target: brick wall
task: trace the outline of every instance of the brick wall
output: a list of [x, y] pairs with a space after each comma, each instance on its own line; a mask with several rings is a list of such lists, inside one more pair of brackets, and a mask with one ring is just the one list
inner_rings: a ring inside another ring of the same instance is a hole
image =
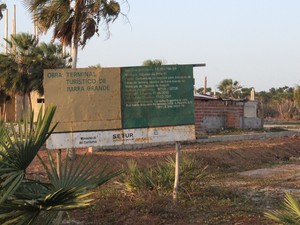
[[[240, 118], [243, 117], [244, 110], [243, 103], [239, 102], [228, 101], [220, 100], [210, 100], [198, 98], [194, 98], [195, 112], [195, 122], [196, 134], [206, 133], [208, 131], [213, 130], [217, 130], [229, 128], [242, 128], [240, 122]], [[221, 127], [220, 121], [223, 121], [224, 127]], [[213, 123], [213, 120], [220, 122]]]

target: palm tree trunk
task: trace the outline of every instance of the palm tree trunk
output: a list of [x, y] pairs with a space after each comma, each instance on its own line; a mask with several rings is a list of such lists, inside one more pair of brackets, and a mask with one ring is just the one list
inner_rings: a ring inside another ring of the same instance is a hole
[[[76, 68], [77, 66], [77, 62], [78, 46], [78, 39], [75, 37], [74, 37], [72, 45], [72, 68]], [[76, 152], [75, 148], [72, 147], [68, 152], [68, 156], [71, 160], [75, 160], [76, 158]]]
[[31, 95], [29, 91], [28, 96], [29, 108], [31, 112], [32, 109], [32, 104]]
[[72, 44], [72, 56], [71, 54], [72, 60], [72, 68], [77, 68], [77, 63], [78, 47], [78, 42], [77, 38], [74, 38], [74, 40]]

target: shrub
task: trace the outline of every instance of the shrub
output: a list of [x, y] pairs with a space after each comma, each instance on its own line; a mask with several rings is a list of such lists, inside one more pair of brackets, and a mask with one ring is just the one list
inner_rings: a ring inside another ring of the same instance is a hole
[[[124, 189], [131, 192], [136, 191], [145, 190], [153, 190], [158, 192], [163, 191], [172, 191], [174, 183], [175, 175], [175, 169], [176, 161], [171, 157], [167, 157], [165, 161], [157, 163], [154, 167], [146, 167], [142, 168], [137, 165], [136, 161], [132, 160], [127, 161], [127, 166], [123, 169], [124, 173], [119, 176], [117, 183], [119, 185]], [[180, 169], [180, 186], [184, 187], [185, 186], [190, 185], [193, 180], [198, 179], [204, 176], [206, 167], [199, 172], [199, 169], [195, 160], [185, 155], [181, 158]]]

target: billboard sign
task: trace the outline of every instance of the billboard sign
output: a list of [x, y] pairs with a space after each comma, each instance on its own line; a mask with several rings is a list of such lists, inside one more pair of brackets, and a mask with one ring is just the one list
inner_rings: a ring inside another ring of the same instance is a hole
[[194, 120], [193, 81], [193, 66], [187, 66], [171, 65], [169, 66], [130, 67], [121, 69], [122, 81], [122, 98], [123, 120], [123, 127], [126, 128], [150, 127], [157, 126], [172, 126], [179, 125], [194, 124]]
[[167, 65], [163, 66], [149, 66], [114, 68], [96, 68], [64, 69], [44, 70], [45, 105], [57, 105], [57, 110], [52, 123], [59, 122], [57, 127], [47, 142], [47, 148], [51, 149], [77, 147], [107, 146], [178, 141], [191, 140], [195, 139], [193, 89], [193, 65]]

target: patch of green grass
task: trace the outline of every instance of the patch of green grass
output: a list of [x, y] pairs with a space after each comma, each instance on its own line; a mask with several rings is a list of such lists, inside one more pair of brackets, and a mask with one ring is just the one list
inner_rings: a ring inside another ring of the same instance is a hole
[[271, 132], [278, 132], [287, 131], [287, 129], [282, 127], [270, 127], [269, 130]]

